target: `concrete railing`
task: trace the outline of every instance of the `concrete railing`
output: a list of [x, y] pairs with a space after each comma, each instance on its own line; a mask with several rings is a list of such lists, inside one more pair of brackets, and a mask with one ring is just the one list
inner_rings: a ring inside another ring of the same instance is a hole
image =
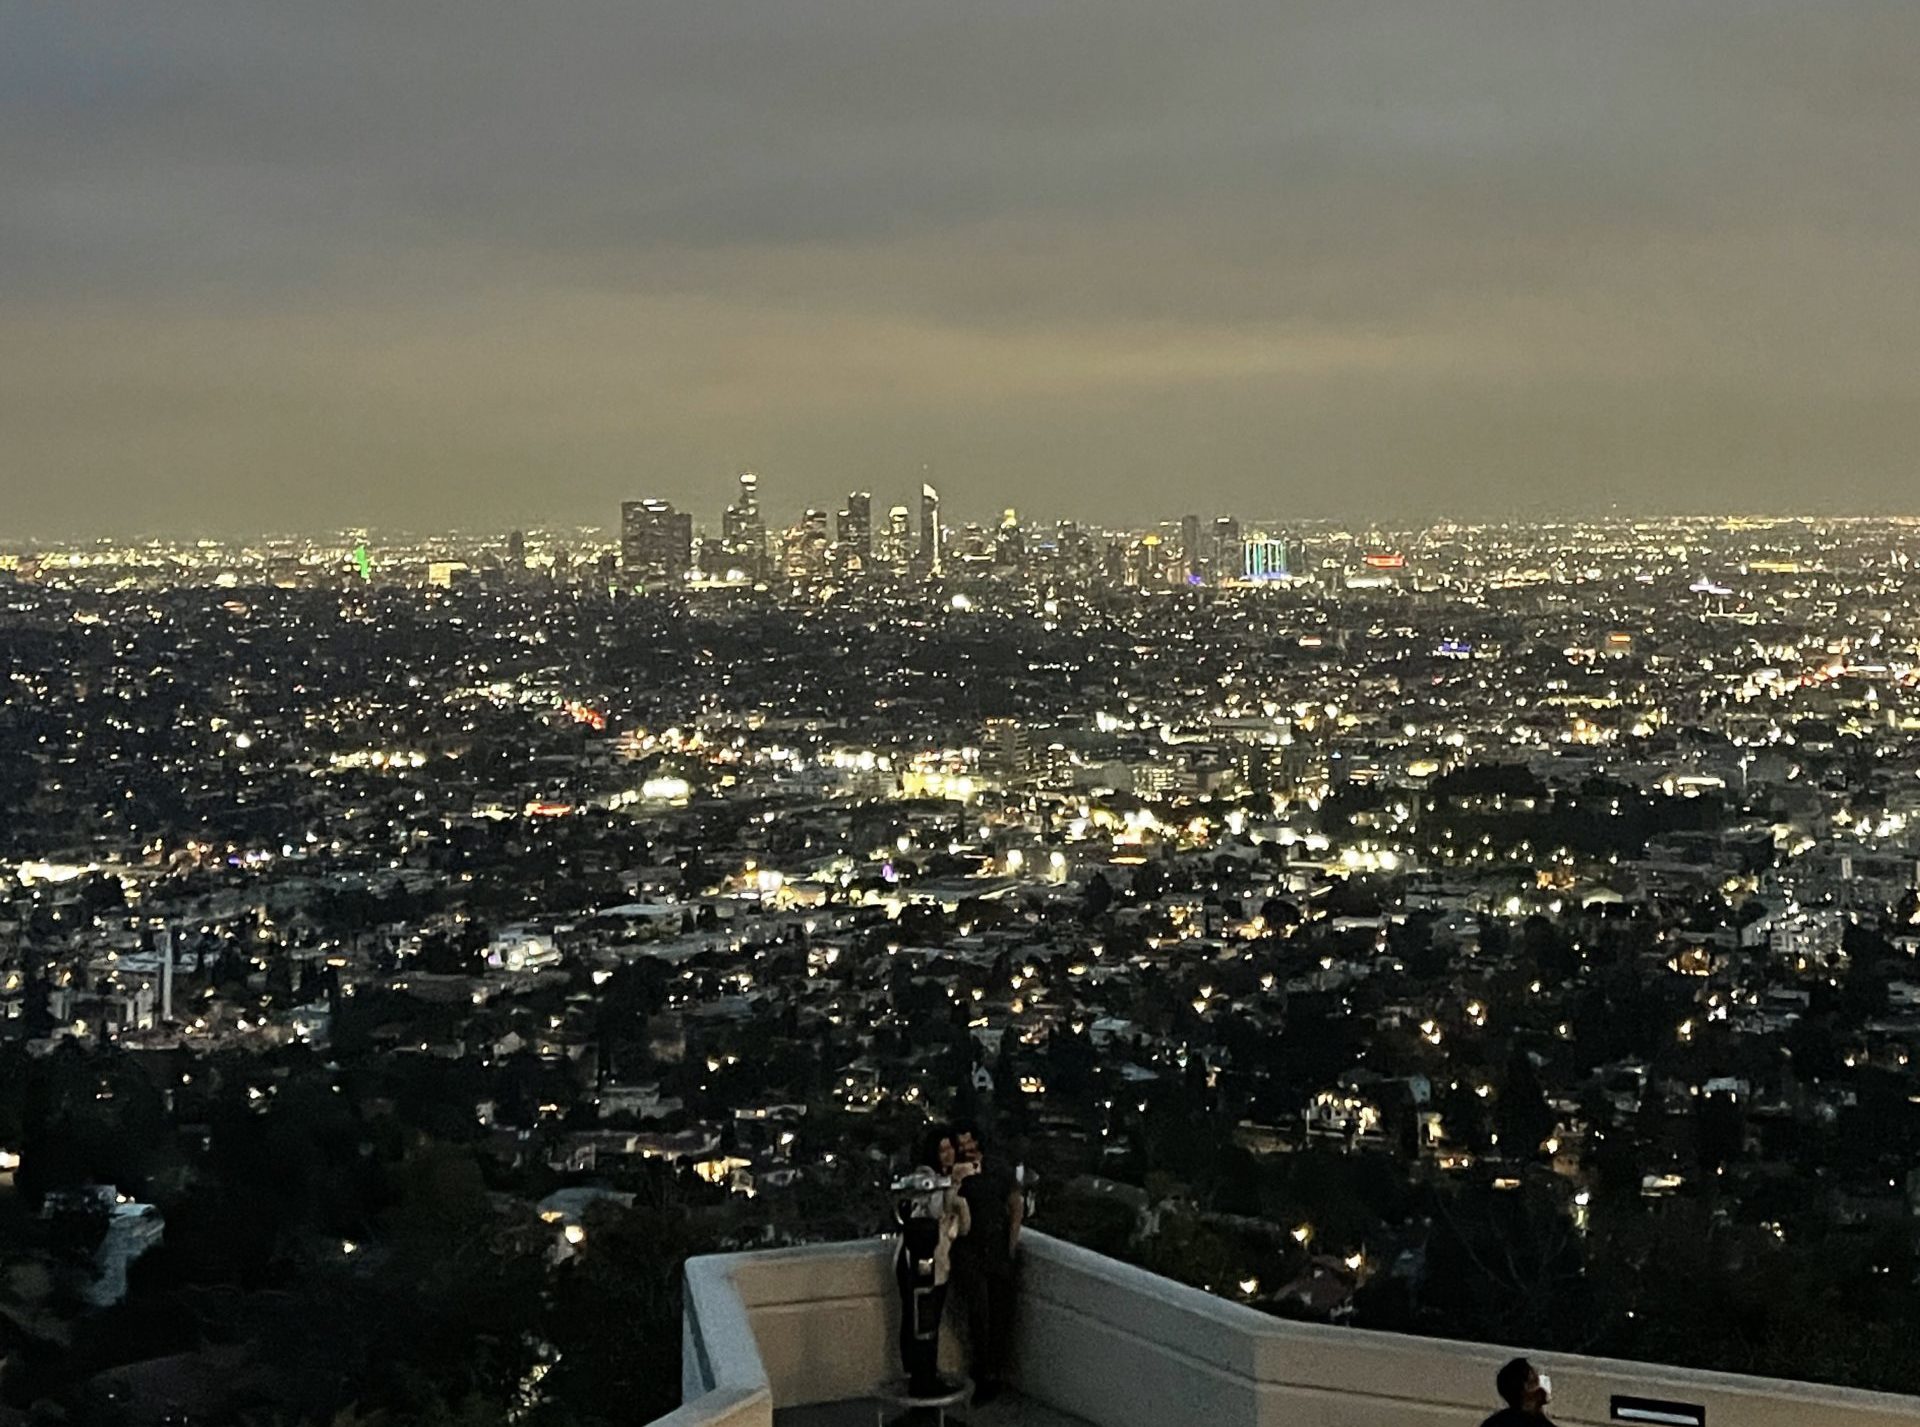
[[[862, 1397], [897, 1374], [897, 1295], [891, 1272], [893, 1240], [875, 1239], [761, 1252], [707, 1256], [689, 1261], [685, 1270], [681, 1410], [662, 1421], [676, 1427], [768, 1427], [774, 1408]], [[942, 1356], [957, 1364], [958, 1352], [950, 1339]]]
[[[1230, 1427], [1376, 1427], [1377, 1423], [1473, 1425], [1492, 1408], [1492, 1380], [1499, 1365], [1522, 1350], [1287, 1322], [1035, 1232], [1023, 1236], [1014, 1384], [1021, 1393], [1099, 1427], [1171, 1427], [1188, 1422]], [[898, 1371], [890, 1240], [700, 1258], [687, 1264], [683, 1408], [662, 1421], [676, 1427], [769, 1427], [774, 1408], [867, 1396]], [[1624, 1421], [1688, 1423], [1690, 1416], [1615, 1416], [1616, 1399], [1633, 1398], [1699, 1412], [1716, 1427], [1920, 1427], [1920, 1399], [1568, 1355], [1529, 1352], [1554, 1377], [1554, 1420], [1566, 1427], [1602, 1427]], [[942, 1357], [957, 1362], [949, 1341]]]
[[1653, 1400], [1696, 1409], [1718, 1427], [1920, 1427], [1920, 1399], [1789, 1382], [1285, 1321], [1043, 1235], [1024, 1235], [1016, 1380], [1021, 1392], [1103, 1427], [1157, 1427], [1181, 1421], [1298, 1427], [1373, 1427], [1379, 1423], [1472, 1424], [1493, 1408], [1493, 1377], [1501, 1363], [1525, 1351], [1554, 1378], [1553, 1420], [1568, 1427], [1650, 1419], [1613, 1415], [1615, 1397]]

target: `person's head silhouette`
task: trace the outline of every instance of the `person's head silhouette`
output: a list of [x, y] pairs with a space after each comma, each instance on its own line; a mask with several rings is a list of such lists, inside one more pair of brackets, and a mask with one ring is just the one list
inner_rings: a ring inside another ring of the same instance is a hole
[[1550, 1379], [1539, 1373], [1526, 1358], [1517, 1358], [1505, 1364], [1496, 1375], [1496, 1388], [1503, 1402], [1514, 1411], [1534, 1415], [1544, 1415], [1544, 1409], [1551, 1396]]

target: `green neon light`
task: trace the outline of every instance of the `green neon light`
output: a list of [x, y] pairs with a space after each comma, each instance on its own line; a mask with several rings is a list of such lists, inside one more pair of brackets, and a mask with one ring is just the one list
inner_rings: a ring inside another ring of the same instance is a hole
[[1249, 540], [1243, 544], [1243, 575], [1253, 581], [1283, 578], [1288, 572], [1286, 552], [1283, 542], [1271, 540]]

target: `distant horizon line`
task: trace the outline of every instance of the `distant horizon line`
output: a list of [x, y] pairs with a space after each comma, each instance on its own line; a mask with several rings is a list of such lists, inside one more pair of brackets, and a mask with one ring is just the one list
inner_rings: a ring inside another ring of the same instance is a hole
[[[1398, 535], [1418, 535], [1446, 529], [1553, 528], [1567, 526], [1671, 525], [1720, 527], [1802, 525], [1920, 525], [1920, 509], [1904, 513], [1824, 513], [1751, 511], [1735, 513], [1546, 513], [1500, 517], [1440, 517], [1411, 521], [1405, 518], [1364, 520], [1338, 516], [1249, 516], [1215, 509], [1133, 522], [1092, 522], [1070, 515], [1022, 516], [1021, 525], [1056, 525], [1069, 520], [1090, 530], [1117, 531], [1177, 527], [1190, 513], [1207, 523], [1224, 515], [1248, 523], [1285, 529], [1330, 529]], [[258, 542], [327, 541], [379, 538], [389, 540], [504, 540], [514, 532], [545, 537], [566, 533], [618, 541], [618, 520], [608, 523], [534, 521], [481, 526], [428, 527], [405, 525], [346, 524], [324, 528], [266, 528], [238, 534], [127, 532], [58, 535], [37, 533], [0, 536], [0, 550], [19, 553], [65, 546], [203, 545], [228, 546]], [[942, 524], [989, 524], [992, 519], [960, 520], [949, 516]], [[768, 521], [769, 532], [786, 528], [778, 521]]]

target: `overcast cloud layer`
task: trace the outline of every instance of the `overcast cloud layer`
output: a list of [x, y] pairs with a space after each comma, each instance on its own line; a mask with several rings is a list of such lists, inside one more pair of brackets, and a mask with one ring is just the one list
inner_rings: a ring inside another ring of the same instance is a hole
[[1389, 520], [1577, 511], [1920, 510], [1920, 4], [1674, 0], [1340, 3], [953, 0], [435, 4], [423, 0], [106, 4], [0, 0], [0, 536], [610, 522], [619, 499], [661, 494], [712, 522], [736, 470], [758, 469], [776, 515], [871, 487], [882, 505], [904, 499], [928, 464], [962, 519], [1004, 507], [1125, 522], [1211, 511]]

